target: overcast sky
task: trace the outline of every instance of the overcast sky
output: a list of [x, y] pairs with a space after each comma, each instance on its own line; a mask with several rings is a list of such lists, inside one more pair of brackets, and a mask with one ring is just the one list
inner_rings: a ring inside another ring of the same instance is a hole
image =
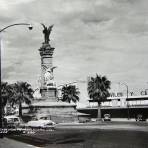
[[[148, 88], [148, 61], [147, 63], [148, 55], [148, 0], [0, 0], [0, 29], [10, 24], [24, 22], [33, 24], [34, 28], [31, 32], [24, 26], [17, 26], [9, 29], [2, 34], [2, 81], [15, 82], [20, 80], [30, 82], [35, 89], [39, 83], [37, 81], [40, 75], [40, 57], [38, 49], [41, 47], [43, 40], [42, 27], [39, 23], [45, 23], [47, 26], [53, 24], [55, 25], [51, 34], [51, 45], [55, 48], [53, 64], [58, 67], [54, 72], [55, 80], [58, 84], [76, 81], [77, 80], [86, 80], [88, 76], [93, 76], [97, 73], [100, 75], [106, 75], [108, 79], [115, 83], [119, 82], [123, 82], [129, 85], [130, 90]], [[87, 96], [85, 83], [79, 83], [79, 84], [83, 99]]]

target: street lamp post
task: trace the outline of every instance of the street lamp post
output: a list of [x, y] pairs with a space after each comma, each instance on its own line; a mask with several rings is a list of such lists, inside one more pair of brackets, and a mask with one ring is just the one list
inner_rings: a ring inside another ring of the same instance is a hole
[[120, 83], [118, 84], [124, 85], [126, 88], [126, 96], [127, 100], [126, 98], [127, 103], [127, 107], [128, 117], [128, 121], [129, 119], [129, 109], [128, 98], [129, 88], [127, 84], [123, 83], [118, 82]]
[[28, 26], [29, 30], [32, 30], [33, 28], [31, 24], [25, 23], [18, 23], [10, 25], [9, 25], [0, 30], [0, 32], [2, 32], [8, 28], [13, 26], [22, 25]]
[[[22, 25], [25, 26], [23, 25], [28, 26], [28, 29], [31, 30], [33, 29], [32, 25], [27, 23], [14, 23], [16, 24], [12, 24], [5, 27], [1, 29], [0, 28], [0, 33], [4, 32], [7, 28], [19, 25]], [[3, 115], [2, 102], [2, 97], [0, 97], [0, 129], [2, 129], [3, 125]], [[0, 39], [0, 51], [1, 53], [1, 37]], [[3, 134], [0, 134], [0, 138], [4, 137], [3, 136]], [[0, 65], [0, 70], [1, 68], [1, 63]], [[1, 76], [0, 78], [0, 83], [1, 81]], [[1, 55], [2, 54], [0, 54], [0, 55]], [[1, 58], [1, 57], [0, 56], [0, 58]], [[0, 130], [0, 132], [1, 132], [1, 131]]]

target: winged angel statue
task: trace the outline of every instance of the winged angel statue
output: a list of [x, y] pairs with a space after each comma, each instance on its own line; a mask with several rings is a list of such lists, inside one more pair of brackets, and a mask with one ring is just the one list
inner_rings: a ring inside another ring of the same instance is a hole
[[49, 68], [47, 68], [44, 76], [46, 85], [48, 86], [52, 86], [55, 85], [53, 73], [53, 69], [57, 68], [56, 65], [55, 67]]
[[48, 28], [42, 23], [40, 24], [43, 26], [44, 30], [43, 29], [44, 38], [45, 42], [44, 40], [45, 43], [49, 43], [50, 39], [49, 38], [51, 32], [54, 25], [50, 25]]

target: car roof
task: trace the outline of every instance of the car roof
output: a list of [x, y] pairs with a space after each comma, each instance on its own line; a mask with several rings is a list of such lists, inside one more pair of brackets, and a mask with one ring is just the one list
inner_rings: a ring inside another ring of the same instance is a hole
[[110, 116], [110, 114], [104, 114], [104, 116]]
[[8, 119], [11, 118], [19, 118], [19, 117], [11, 115], [12, 116], [7, 116], [3, 117]]

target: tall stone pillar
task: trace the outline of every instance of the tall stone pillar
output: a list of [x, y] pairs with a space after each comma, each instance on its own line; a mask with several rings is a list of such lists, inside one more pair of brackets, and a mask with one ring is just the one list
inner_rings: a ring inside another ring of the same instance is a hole
[[[41, 58], [41, 86], [40, 90], [42, 98], [43, 99], [47, 101], [55, 102], [57, 99], [57, 89], [54, 81], [53, 70], [56, 67], [53, 67], [53, 63], [52, 63], [54, 48], [50, 46], [49, 41], [50, 41], [49, 38], [49, 34], [48, 34], [50, 30], [45, 30], [48, 28], [44, 26], [44, 28], [43, 32], [45, 35], [45, 41], [42, 45], [39, 50]], [[49, 29], [51, 29], [50, 27], [52, 26], [49, 26]]]
[[48, 69], [52, 68], [53, 64], [52, 63], [52, 57], [53, 59], [52, 55], [53, 55], [54, 48], [52, 48], [49, 44], [43, 43], [41, 48], [39, 49], [41, 58], [41, 88], [45, 88], [46, 87], [45, 76], [44, 78], [47, 69]]

